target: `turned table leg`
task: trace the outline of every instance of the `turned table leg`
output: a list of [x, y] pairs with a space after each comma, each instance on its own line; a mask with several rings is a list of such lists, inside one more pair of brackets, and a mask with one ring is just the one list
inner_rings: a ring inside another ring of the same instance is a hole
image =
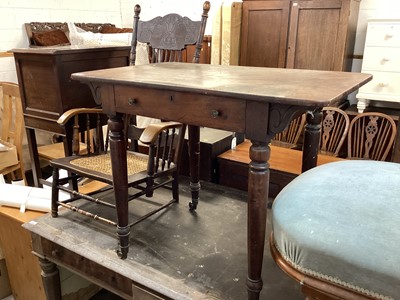
[[46, 297], [47, 300], [62, 300], [61, 291], [61, 287], [59, 271], [56, 265], [50, 261], [43, 257], [39, 257], [39, 263], [41, 267], [42, 271], [41, 275]]
[[110, 149], [112, 154], [111, 157], [113, 182], [118, 184], [113, 185], [116, 204], [117, 216], [117, 233], [119, 240], [119, 247], [118, 254], [122, 259], [126, 259], [129, 248], [129, 242], [130, 228], [128, 225], [128, 184], [127, 173], [126, 144], [123, 131], [124, 127], [121, 113], [114, 116], [110, 116], [108, 123], [108, 127], [110, 131]]
[[196, 210], [198, 203], [199, 199], [200, 183], [199, 179], [200, 167], [199, 169], [200, 161], [200, 130], [199, 126], [188, 125], [189, 143], [189, 150], [190, 172], [190, 188], [192, 197], [192, 201], [193, 202], [189, 203], [190, 210]]
[[28, 146], [31, 160], [32, 173], [34, 186], [37, 187], [42, 187], [42, 182], [41, 184], [40, 180], [42, 177], [42, 172], [40, 166], [39, 156], [38, 151], [35, 130], [31, 128], [26, 128]]
[[269, 178], [270, 174], [268, 161], [270, 156], [270, 148], [268, 142], [258, 142], [252, 141], [252, 145], [250, 148], [250, 156], [248, 190], [248, 276], [247, 280], [248, 300], [254, 300], [259, 299], [259, 295], [261, 291], [263, 284], [261, 276], [264, 252], [265, 235], [266, 231], [267, 205], [269, 182]]
[[306, 117], [307, 122], [305, 127], [304, 138], [303, 150], [302, 163], [302, 173], [316, 166], [317, 164], [320, 135], [322, 116], [322, 109], [317, 109], [312, 112], [308, 112]]

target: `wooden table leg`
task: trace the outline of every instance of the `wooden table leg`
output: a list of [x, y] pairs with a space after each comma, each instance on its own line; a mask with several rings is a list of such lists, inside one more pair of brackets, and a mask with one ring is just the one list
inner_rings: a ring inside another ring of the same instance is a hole
[[318, 109], [312, 112], [307, 112], [307, 119], [306, 117], [307, 122], [305, 127], [303, 148], [302, 165], [302, 173], [316, 166], [317, 164], [320, 135], [322, 116], [322, 110]]
[[118, 254], [122, 259], [126, 259], [129, 248], [129, 242], [130, 228], [128, 225], [128, 189], [127, 168], [126, 143], [123, 131], [124, 127], [121, 113], [114, 116], [110, 116], [108, 123], [108, 127], [110, 131], [110, 147], [112, 155], [111, 158], [113, 182], [118, 184], [113, 184], [116, 205], [118, 224], [117, 229], [117, 233], [119, 240], [119, 247]]
[[42, 174], [41, 170], [39, 157], [36, 138], [35, 131], [34, 129], [30, 128], [26, 128], [28, 146], [31, 160], [32, 173], [33, 177], [34, 185], [36, 187], [42, 187], [40, 180], [42, 178]]
[[265, 235], [266, 231], [267, 204], [269, 185], [269, 178], [270, 174], [268, 161], [270, 156], [270, 148], [268, 142], [258, 142], [252, 141], [252, 145], [249, 153], [251, 161], [249, 165], [248, 194], [248, 276], [247, 280], [248, 300], [254, 300], [259, 299], [259, 295], [261, 291], [263, 284], [261, 276], [264, 252]]
[[190, 210], [195, 210], [197, 207], [199, 199], [200, 184], [199, 177], [200, 170], [199, 166], [200, 162], [200, 127], [198, 126], [188, 125], [189, 143], [189, 150], [190, 172], [190, 188], [192, 197], [192, 201], [189, 205]]
[[61, 300], [62, 298], [61, 291], [61, 287], [59, 271], [56, 265], [42, 256], [37, 254], [36, 255], [38, 256], [40, 265], [42, 270], [41, 274], [47, 300]]

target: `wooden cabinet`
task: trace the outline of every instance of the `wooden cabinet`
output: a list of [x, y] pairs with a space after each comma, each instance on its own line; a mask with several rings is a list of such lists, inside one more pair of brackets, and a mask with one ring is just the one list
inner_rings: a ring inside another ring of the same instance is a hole
[[343, 71], [350, 71], [357, 23], [360, 0], [310, 0], [294, 1], [282, 0], [278, 1], [258, 0], [249, 1], [243, 0], [242, 36], [240, 64], [249, 66], [272, 67]]
[[18, 49], [13, 49], [14, 56], [23, 107], [25, 126], [27, 130], [28, 145], [32, 162], [32, 168], [35, 186], [40, 186], [41, 173], [36, 139], [35, 130], [42, 130], [66, 137], [64, 145], [66, 154], [72, 154], [72, 128], [60, 126], [57, 121], [61, 114], [72, 108], [83, 107], [93, 107], [98, 105], [93, 98], [91, 90], [87, 85], [71, 79], [71, 74], [77, 72], [126, 66], [129, 65], [130, 46], [64, 46], [62, 47], [45, 47]]
[[356, 97], [358, 98], [357, 108], [360, 113], [369, 105], [370, 100], [375, 100], [396, 103], [400, 103], [400, 58], [399, 54], [400, 50], [400, 19], [396, 20], [370, 20], [368, 23], [365, 48], [362, 66], [362, 72], [372, 74], [373, 80], [360, 89]]

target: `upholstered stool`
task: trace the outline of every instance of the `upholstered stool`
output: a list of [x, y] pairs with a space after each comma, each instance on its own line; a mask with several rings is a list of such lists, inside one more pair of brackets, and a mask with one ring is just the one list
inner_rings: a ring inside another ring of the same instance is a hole
[[347, 160], [323, 165], [310, 170], [302, 174], [285, 187], [275, 199], [272, 210], [272, 223], [273, 229], [270, 240], [271, 252], [277, 264], [291, 276], [301, 283], [303, 292], [311, 299], [400, 299], [400, 164], [385, 162], [358, 160]]

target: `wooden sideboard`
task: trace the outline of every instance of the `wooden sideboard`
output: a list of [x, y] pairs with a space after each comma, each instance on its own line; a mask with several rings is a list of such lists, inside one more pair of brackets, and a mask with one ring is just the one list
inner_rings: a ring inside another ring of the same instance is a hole
[[370, 100], [384, 101], [398, 104], [400, 101], [400, 58], [399, 54], [400, 48], [400, 19], [392, 20], [377, 19], [375, 20], [369, 20], [367, 30], [366, 41], [362, 66], [362, 72], [373, 74], [373, 80], [359, 90], [359, 92], [356, 96], [358, 99], [357, 107], [360, 114], [369, 104]]
[[250, 66], [290, 68], [343, 71], [350, 71], [354, 46], [360, 0], [327, 0], [323, 1], [313, 0], [300, 0], [296, 1], [282, 0], [275, 1], [265, 0], [243, 0], [243, 14], [241, 40], [240, 65]]
[[32, 163], [32, 168], [35, 186], [40, 186], [41, 173], [35, 134], [36, 129], [42, 130], [66, 137], [64, 147], [66, 153], [71, 153], [70, 137], [73, 132], [58, 125], [57, 120], [61, 114], [72, 108], [81, 107], [93, 107], [97, 105], [88, 86], [70, 79], [72, 73], [77, 72], [125, 66], [129, 65], [130, 46], [124, 46], [103, 46], [92, 47], [84, 46], [65, 46], [63, 47], [48, 47], [17, 49], [13, 50], [24, 113], [25, 125], [27, 132], [28, 142]]

